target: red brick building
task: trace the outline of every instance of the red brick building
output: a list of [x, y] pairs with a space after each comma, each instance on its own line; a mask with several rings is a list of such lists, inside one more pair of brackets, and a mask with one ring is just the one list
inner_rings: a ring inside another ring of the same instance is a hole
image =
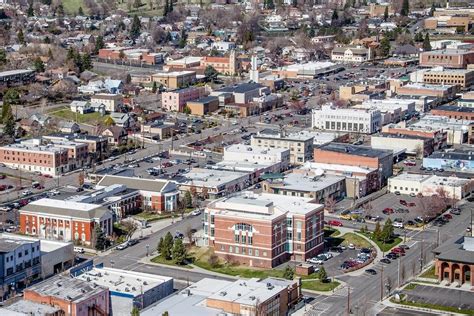
[[314, 162], [319, 163], [336, 164], [379, 169], [382, 183], [385, 183], [388, 178], [393, 175], [393, 155], [392, 151], [388, 150], [375, 149], [365, 146], [359, 146], [343, 143], [330, 143], [314, 149]]
[[289, 260], [304, 261], [316, 255], [323, 250], [323, 222], [324, 218], [323, 205], [312, 203], [312, 199], [306, 198], [263, 193], [258, 195], [251, 192], [244, 192], [238, 195], [224, 198], [214, 201], [207, 206], [204, 216], [204, 231], [208, 245], [213, 248], [215, 253], [226, 260], [229, 258], [242, 264], [254, 267], [271, 268]]
[[440, 106], [436, 108], [431, 111], [431, 114], [435, 115], [442, 116], [459, 120], [474, 120], [474, 108], [468, 107], [462, 107], [447, 105], [443, 106]]
[[76, 241], [88, 246], [92, 245], [94, 230], [98, 224], [107, 237], [112, 234], [113, 216], [111, 211], [106, 208], [99, 205], [93, 204], [75, 202], [64, 200], [44, 199], [40, 199], [25, 206], [19, 210], [20, 218], [20, 232], [27, 235], [34, 236], [44, 239], [50, 239], [68, 241]]
[[429, 51], [421, 53], [419, 58], [420, 66], [426, 67], [441, 66], [448, 68], [455, 68], [459, 69], [466, 68], [468, 64], [474, 64], [474, 51], [470, 50], [460, 49], [445, 49], [443, 50], [439, 50]]

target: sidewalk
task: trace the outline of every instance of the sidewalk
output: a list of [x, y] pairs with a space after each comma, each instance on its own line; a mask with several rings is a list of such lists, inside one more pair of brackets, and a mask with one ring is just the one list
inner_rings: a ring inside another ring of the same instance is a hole
[[395, 308], [399, 309], [403, 309], [412, 310], [423, 312], [428, 312], [437, 315], [466, 315], [464, 314], [456, 313], [443, 311], [439, 310], [418, 307], [400, 304], [394, 303], [390, 301], [390, 298], [385, 298], [381, 303], [386, 306]]

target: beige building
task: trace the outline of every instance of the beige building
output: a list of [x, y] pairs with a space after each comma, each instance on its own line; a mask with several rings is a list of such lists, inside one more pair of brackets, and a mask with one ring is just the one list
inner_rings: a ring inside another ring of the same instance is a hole
[[219, 101], [218, 97], [213, 96], [209, 96], [207, 97], [201, 98], [197, 100], [189, 101], [186, 103], [187, 107], [191, 110], [191, 114], [196, 115], [205, 115], [209, 113], [217, 111], [219, 107]]
[[374, 59], [374, 53], [372, 49], [359, 45], [356, 46], [352, 45], [348, 45], [346, 46], [336, 46], [333, 50], [331, 54], [331, 60], [336, 62], [353, 63], [362, 63]]
[[423, 82], [431, 84], [440, 84], [459, 85], [464, 88], [471, 86], [474, 82], [474, 69], [469, 69], [465, 70], [461, 69], [443, 69], [438, 70], [433, 70], [427, 71], [423, 73]]
[[380, 4], [370, 3], [369, 8], [369, 13], [370, 17], [383, 17], [385, 13], [386, 10], [388, 10], [389, 17], [395, 13], [391, 5], [389, 4]]
[[123, 96], [120, 94], [115, 94], [99, 93], [101, 94], [96, 94], [91, 97], [91, 103], [102, 104], [105, 106], [105, 111], [108, 112], [116, 112], [119, 108], [123, 106]]
[[170, 90], [182, 88], [188, 86], [196, 81], [196, 71], [175, 71], [173, 72], [165, 72], [157, 73], [152, 75], [152, 82], [157, 82], [165, 87]]

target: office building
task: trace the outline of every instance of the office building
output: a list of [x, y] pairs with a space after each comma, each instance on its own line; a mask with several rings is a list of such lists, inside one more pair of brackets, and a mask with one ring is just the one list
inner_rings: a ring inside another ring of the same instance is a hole
[[438, 50], [423, 52], [419, 54], [420, 66], [427, 67], [442, 66], [447, 68], [464, 69], [466, 68], [468, 64], [474, 64], [474, 51], [465, 49], [441, 49], [443, 50]]
[[248, 191], [214, 201], [207, 205], [204, 216], [204, 225], [205, 243], [209, 245], [220, 258], [231, 258], [241, 264], [253, 267], [272, 268], [288, 260], [305, 261], [323, 250], [324, 235], [323, 230], [323, 205], [313, 203], [314, 199], [264, 193], [258, 194]]
[[324, 105], [319, 109], [313, 109], [312, 116], [312, 126], [314, 129], [346, 132], [355, 132], [367, 134], [371, 134], [379, 131], [382, 125], [382, 117], [381, 112], [377, 109], [338, 108], [331, 105]]
[[250, 163], [265, 164], [269, 164], [280, 163], [281, 167], [280, 166], [281, 171], [287, 170], [289, 166], [290, 162], [290, 150], [282, 148], [265, 148], [256, 146], [248, 145], [236, 144], [224, 148], [223, 161], [230, 161]]
[[452, 149], [441, 151], [437, 151], [427, 157], [423, 158], [423, 166], [426, 168], [438, 168], [451, 171], [466, 172], [474, 172], [474, 147], [470, 146], [467, 146], [456, 149]]
[[159, 85], [161, 85], [168, 90], [173, 90], [186, 87], [190, 85], [196, 81], [196, 71], [173, 71], [171, 72], [162, 72], [151, 75], [151, 82], [155, 82]]
[[187, 102], [189, 101], [196, 100], [205, 96], [206, 92], [205, 87], [191, 87], [162, 93], [162, 108], [168, 111], [183, 112]]
[[359, 45], [348, 45], [344, 46], [340, 45], [335, 47], [332, 51], [331, 56], [331, 60], [335, 62], [352, 63], [361, 63], [372, 60], [374, 57], [374, 53], [372, 49]]

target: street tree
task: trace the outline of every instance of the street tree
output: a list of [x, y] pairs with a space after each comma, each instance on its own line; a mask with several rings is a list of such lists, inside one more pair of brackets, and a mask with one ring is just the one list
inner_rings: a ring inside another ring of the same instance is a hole
[[138, 223], [134, 220], [125, 220], [121, 222], [123, 230], [126, 232], [126, 238], [127, 240], [131, 239], [133, 235], [138, 229]]
[[133, 17], [130, 33], [131, 38], [135, 40], [135, 39], [139, 37], [141, 33], [141, 23], [139, 17], [135, 14]]
[[429, 35], [428, 32], [425, 36], [424, 40], [423, 41], [423, 51], [431, 51], [432, 47], [430, 41]]
[[384, 37], [380, 42], [380, 53], [382, 57], [386, 57], [389, 55], [391, 47], [389, 38], [388, 37]]
[[385, 7], [384, 16], [384, 21], [386, 22], [388, 20], [389, 16], [388, 6]]
[[392, 236], [393, 236], [394, 228], [392, 222], [390, 218], [388, 218], [385, 223], [381, 232], [379, 241], [380, 240], [384, 242], [391, 240]]
[[162, 246], [160, 250], [160, 255], [163, 259], [168, 260], [172, 259], [171, 258], [173, 246], [174, 239], [170, 232], [167, 232], [163, 241]]
[[187, 253], [186, 249], [181, 238], [179, 238], [174, 241], [174, 245], [172, 251], [173, 260], [176, 264], [180, 265], [184, 265], [186, 263]]
[[318, 277], [321, 282], [323, 282], [327, 280], [328, 276], [326, 271], [324, 267], [325, 266], [321, 266], [319, 271], [318, 273]]
[[3, 120], [4, 124], [3, 133], [8, 136], [12, 138], [15, 136], [15, 121], [12, 112], [11, 107], [9, 107], [9, 110]]
[[403, 0], [402, 7], [400, 13], [401, 16], [408, 16], [409, 12], [409, 0]]
[[294, 269], [292, 269], [288, 264], [285, 268], [283, 275], [283, 279], [284, 278], [288, 280], [293, 280], [294, 276]]
[[205, 70], [204, 74], [209, 81], [213, 82], [217, 79], [218, 73], [216, 69], [212, 66], [210, 65], [206, 67]]
[[379, 221], [377, 221], [375, 227], [373, 234], [373, 239], [378, 240], [382, 239], [381, 238], [382, 230], [381, 231], [381, 226]]
[[131, 316], [140, 316], [140, 309], [139, 311], [138, 307], [134, 306], [131, 311]]
[[104, 48], [105, 46], [105, 45], [104, 41], [103, 36], [99, 35], [100, 36], [97, 36], [95, 43], [94, 53], [97, 54], [99, 53], [99, 50]]
[[186, 191], [184, 195], [184, 204], [186, 208], [192, 208], [193, 206], [193, 199], [190, 191]]
[[105, 234], [102, 230], [100, 226], [101, 225], [96, 225], [94, 229], [94, 232], [95, 242], [94, 246], [96, 250], [104, 250], [107, 246], [107, 240]]
[[164, 240], [163, 237], [160, 237], [159, 241], [157, 245], [157, 248], [156, 248], [159, 254], [160, 253], [161, 255], [162, 248], [164, 244]]

